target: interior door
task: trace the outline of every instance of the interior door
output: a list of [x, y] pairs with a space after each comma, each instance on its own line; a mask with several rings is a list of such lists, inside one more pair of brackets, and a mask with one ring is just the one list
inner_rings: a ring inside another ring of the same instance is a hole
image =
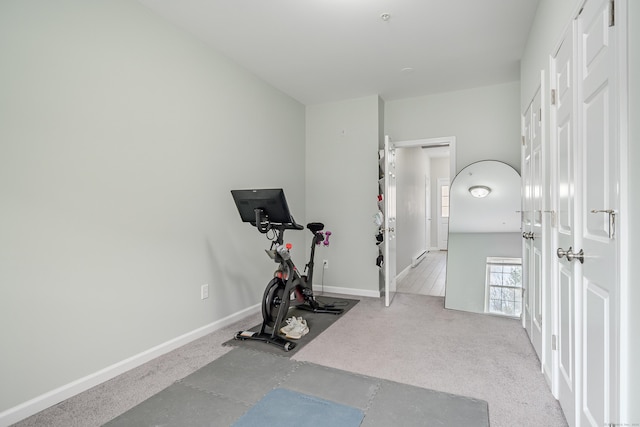
[[396, 292], [396, 229], [396, 177], [395, 148], [390, 140], [389, 136], [385, 136], [384, 149], [384, 169], [385, 173], [384, 178], [384, 238], [383, 243], [384, 271], [384, 284], [385, 306], [390, 306], [392, 300]]
[[542, 361], [542, 263], [543, 258], [542, 249], [543, 236], [542, 223], [544, 214], [542, 201], [543, 197], [542, 148], [542, 115], [540, 90], [538, 90], [523, 118], [523, 142], [522, 167], [523, 194], [522, 213], [523, 249], [523, 269], [525, 273], [523, 277], [524, 307], [523, 323], [532, 344], [540, 360]]
[[576, 280], [579, 263], [573, 263], [567, 260], [566, 253], [575, 246], [576, 228], [574, 211], [576, 195], [574, 191], [576, 159], [575, 148], [575, 104], [573, 46], [573, 28], [569, 28], [561, 45], [551, 62], [552, 113], [553, 153], [553, 182], [551, 186], [557, 218], [557, 225], [553, 232], [558, 256], [554, 258], [556, 314], [556, 366], [557, 396], [569, 425], [576, 426], [576, 397], [577, 375], [575, 362], [579, 349], [576, 345], [576, 303]]
[[523, 129], [522, 166], [522, 188], [521, 227], [523, 239], [522, 251], [523, 273], [522, 281], [523, 289], [523, 312], [522, 319], [523, 325], [531, 341], [532, 333], [532, 306], [530, 289], [531, 285], [531, 260], [532, 246], [530, 237], [532, 230], [532, 195], [531, 168], [532, 163], [531, 150], [531, 104], [523, 115]]
[[[619, 311], [617, 287], [618, 281], [618, 253], [616, 219], [619, 207], [618, 192], [618, 157], [616, 67], [616, 27], [611, 25], [610, 1], [605, 0], [588, 0], [577, 20], [578, 41], [579, 109], [581, 126], [579, 133], [581, 153], [581, 181], [584, 185], [583, 198], [581, 237], [582, 247], [575, 247], [573, 253], [583, 249], [584, 255], [582, 273], [582, 387], [581, 426], [602, 426], [618, 420], [616, 406], [618, 344], [616, 315]], [[580, 256], [573, 262], [580, 263]]]

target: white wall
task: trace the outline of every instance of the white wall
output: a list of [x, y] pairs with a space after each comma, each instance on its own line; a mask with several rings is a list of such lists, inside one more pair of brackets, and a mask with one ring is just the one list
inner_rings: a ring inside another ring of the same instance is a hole
[[577, 13], [579, 5], [585, 0], [539, 0], [538, 7], [521, 61], [521, 98], [520, 111], [524, 112], [534, 95], [536, 90], [540, 84], [540, 71], [545, 69], [548, 77], [549, 59], [550, 55], [558, 48], [558, 44], [573, 15]]
[[520, 172], [520, 82], [504, 84], [414, 98], [385, 102], [385, 131], [396, 141], [412, 140], [450, 136], [456, 136], [456, 166], [458, 171], [469, 164], [481, 160], [496, 160], [505, 162]]
[[396, 229], [397, 247], [396, 266], [398, 274], [411, 265], [412, 258], [423, 251], [430, 248], [425, 240], [426, 226], [425, 178], [429, 172], [429, 163], [421, 147], [396, 149], [396, 174], [397, 178], [396, 207]]
[[[316, 260], [328, 259], [330, 267], [324, 271], [324, 285], [326, 290], [367, 295], [378, 295], [379, 288], [378, 271], [375, 262], [377, 255], [375, 236], [377, 228], [373, 222], [373, 216], [377, 211], [378, 177], [378, 166], [379, 124], [382, 105], [377, 95], [340, 102], [307, 106], [306, 111], [306, 210], [308, 220], [323, 222], [326, 229], [333, 232], [329, 248], [320, 248], [316, 253]], [[314, 283], [319, 285], [323, 274], [319, 269], [314, 275]], [[309, 245], [311, 234], [306, 232], [307, 238]]]
[[522, 238], [520, 233], [449, 233], [449, 255], [447, 259], [447, 279], [445, 301], [445, 308], [480, 313], [484, 313], [486, 270], [486, 257], [509, 257], [518, 258], [522, 257], [521, 242]]
[[[305, 107], [157, 18], [136, 2], [121, 0], [90, 2], [79, 0], [5, 0], [0, 3], [0, 253], [0, 407], [2, 411], [258, 303], [274, 265], [263, 252], [268, 241], [254, 229], [241, 222], [228, 190], [236, 188], [284, 187], [295, 217], [305, 222]], [[336, 247], [354, 240], [344, 252], [360, 252], [366, 232], [350, 230], [350, 223], [370, 224], [368, 199], [375, 208], [376, 124], [371, 136], [363, 132], [347, 138], [348, 143], [328, 153], [319, 150], [318, 164], [330, 162], [321, 201], [333, 215], [327, 222], [348, 228], [336, 233]], [[341, 151], [357, 163], [367, 162], [375, 176], [370, 180], [366, 170], [345, 168], [339, 180], [334, 174]], [[200, 285], [210, 284], [210, 299], [200, 301]], [[355, 197], [333, 197], [334, 186], [340, 186]], [[361, 210], [357, 218], [347, 209], [349, 202]], [[366, 270], [360, 261], [347, 269], [356, 272]], [[303, 234], [291, 236], [295, 244], [304, 242]], [[359, 143], [372, 138], [370, 151]]]

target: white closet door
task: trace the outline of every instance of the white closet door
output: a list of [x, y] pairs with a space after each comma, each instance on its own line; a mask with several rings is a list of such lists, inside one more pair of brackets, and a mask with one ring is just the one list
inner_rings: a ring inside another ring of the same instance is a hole
[[531, 331], [531, 340], [538, 357], [542, 360], [542, 286], [542, 248], [543, 238], [542, 223], [544, 214], [543, 209], [543, 169], [542, 146], [542, 109], [540, 92], [538, 91], [532, 102], [531, 109], [531, 206], [531, 232], [529, 241], [531, 246], [530, 263], [531, 270], [530, 279], [530, 302], [532, 326]]
[[523, 239], [522, 250], [522, 260], [523, 274], [522, 278], [523, 292], [523, 312], [522, 317], [523, 325], [531, 341], [532, 333], [532, 325], [531, 294], [530, 290], [531, 284], [531, 271], [532, 269], [530, 264], [532, 249], [531, 239], [528, 237], [531, 232], [532, 218], [532, 193], [531, 170], [531, 104], [523, 115], [523, 140], [521, 169], [522, 189], [521, 226]]
[[610, 25], [610, 2], [606, 0], [588, 0], [577, 20], [578, 44], [579, 120], [581, 124], [578, 134], [581, 158], [580, 166], [582, 190], [581, 224], [580, 235], [583, 246], [574, 248], [574, 252], [584, 251], [584, 264], [582, 270], [582, 383], [581, 426], [601, 426], [618, 421], [616, 406], [618, 345], [616, 316], [619, 311], [617, 287], [618, 281], [618, 249], [615, 218], [619, 208], [619, 170], [618, 157], [616, 57], [616, 28]]
[[580, 264], [568, 261], [564, 255], [569, 249], [575, 247], [575, 175], [576, 160], [575, 147], [575, 104], [573, 45], [573, 30], [569, 29], [558, 51], [552, 59], [551, 82], [553, 93], [552, 120], [554, 172], [552, 188], [557, 224], [553, 231], [559, 257], [553, 257], [555, 264], [555, 298], [557, 310], [556, 323], [557, 372], [555, 376], [557, 383], [557, 396], [570, 427], [576, 425], [576, 412], [577, 380], [576, 353], [579, 349], [576, 345], [576, 279]]
[[617, 38], [616, 27], [612, 25], [612, 3], [608, 0], [587, 0], [556, 55], [552, 59], [552, 87], [556, 93], [556, 104], [552, 111], [556, 161], [553, 186], [558, 222], [555, 232], [560, 259], [556, 257], [557, 303], [557, 335], [558, 397], [570, 426], [601, 426], [618, 421], [618, 369], [619, 353], [617, 317], [619, 310], [618, 246], [616, 217], [619, 213], [619, 184], [618, 95], [616, 42]]
[[542, 141], [542, 110], [540, 89], [539, 88], [523, 118], [523, 141], [522, 170], [523, 192], [522, 218], [523, 242], [523, 270], [524, 308], [523, 323], [539, 359], [543, 362], [542, 301], [543, 231], [542, 223], [544, 215], [543, 206], [543, 193], [544, 189], [543, 174]]

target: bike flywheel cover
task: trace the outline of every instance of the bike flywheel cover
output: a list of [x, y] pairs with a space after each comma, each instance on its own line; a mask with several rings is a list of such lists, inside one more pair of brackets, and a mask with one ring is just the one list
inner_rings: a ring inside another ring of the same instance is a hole
[[263, 297], [262, 306], [263, 319], [266, 325], [274, 328], [279, 311], [282, 310], [288, 311], [290, 300], [288, 295], [284, 296], [285, 290], [285, 285], [283, 281], [277, 278], [273, 278], [268, 284]]

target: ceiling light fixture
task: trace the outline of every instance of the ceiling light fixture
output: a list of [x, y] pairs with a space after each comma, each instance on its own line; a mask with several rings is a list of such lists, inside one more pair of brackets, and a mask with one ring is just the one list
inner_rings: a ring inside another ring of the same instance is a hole
[[491, 191], [491, 188], [490, 188], [486, 186], [479, 185], [475, 185], [477, 186], [473, 186], [468, 189], [470, 193], [473, 197], [479, 198], [483, 198], [487, 196]]
[[390, 18], [390, 14], [388, 13], [382, 13], [380, 16], [380, 18], [384, 21], [388, 21]]

